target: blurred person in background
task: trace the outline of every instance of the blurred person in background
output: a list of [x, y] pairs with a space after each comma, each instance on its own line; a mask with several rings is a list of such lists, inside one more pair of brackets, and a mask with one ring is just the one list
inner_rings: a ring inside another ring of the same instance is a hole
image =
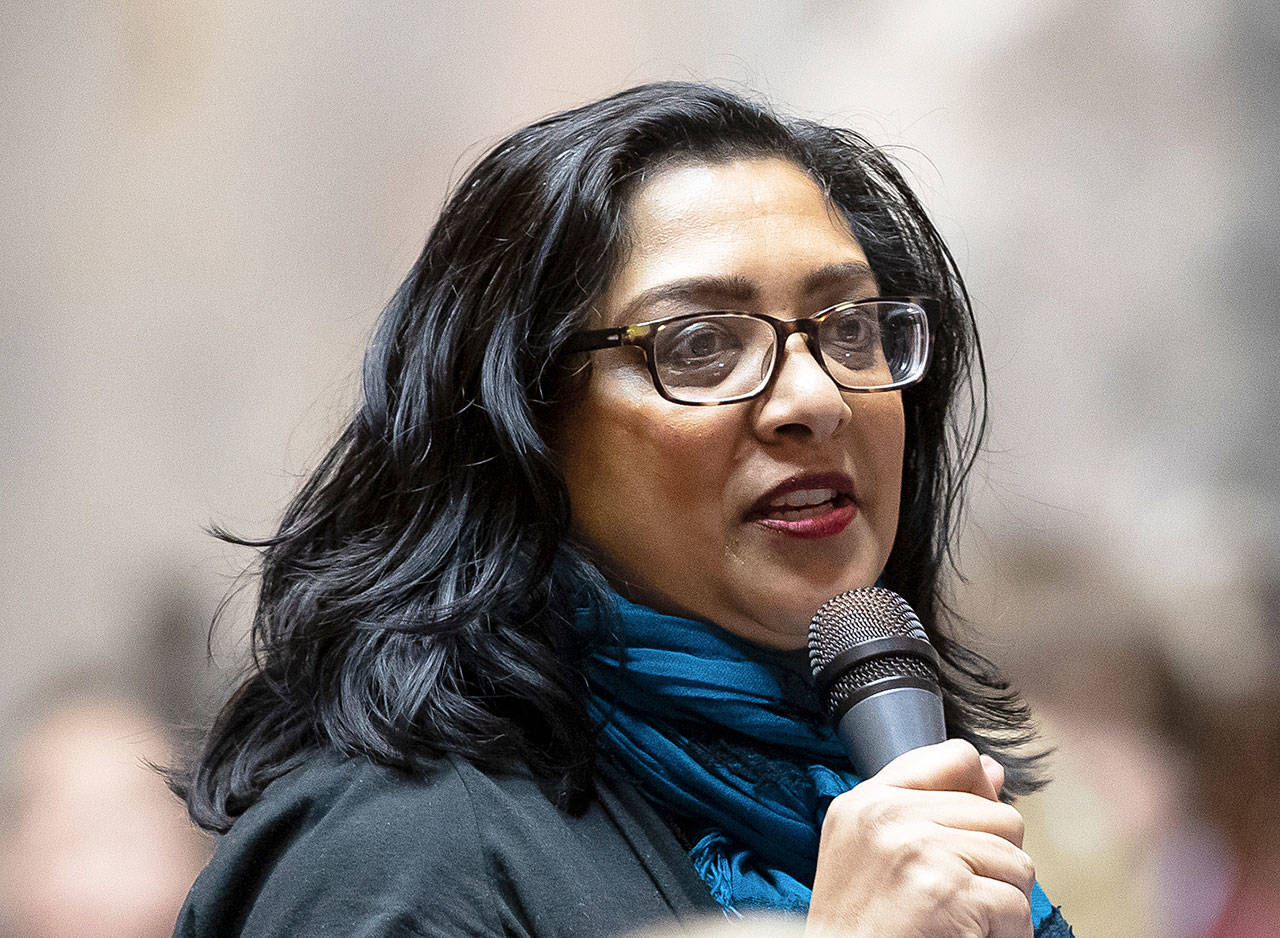
[[35, 706], [24, 708], [26, 726], [5, 756], [4, 804], [0, 814], [0, 933], [17, 938], [158, 938], [171, 934], [173, 920], [193, 880], [210, 855], [209, 839], [191, 827], [151, 766], [172, 758], [172, 742], [162, 720], [134, 694], [87, 679], [72, 687], [64, 682], [44, 687]]
[[[1222, 872], [1196, 916], [1182, 915], [1204, 931], [1183, 927], [1180, 934], [1203, 934], [1205, 938], [1269, 938], [1280, 933], [1280, 677], [1280, 583], [1273, 568], [1260, 577], [1250, 576], [1247, 565], [1225, 596], [1211, 591], [1205, 608], [1216, 611], [1215, 617], [1197, 616], [1181, 625], [1205, 633], [1206, 619], [1213, 626], [1206, 641], [1229, 643], [1237, 656], [1254, 658], [1247, 666], [1228, 669], [1226, 674], [1204, 675], [1205, 661], [1179, 672], [1175, 696], [1162, 726], [1189, 754], [1195, 770], [1190, 782], [1193, 809], [1226, 847]], [[1199, 859], [1193, 851], [1186, 857], [1170, 850], [1163, 869], [1164, 893], [1172, 903], [1188, 889], [1188, 876], [1179, 861]], [[1233, 626], [1228, 624], [1232, 604], [1253, 610]], [[1254, 643], [1230, 633], [1246, 629], [1257, 632]]]
[[1181, 541], [1195, 542], [1195, 575], [1178, 584], [1168, 574], [1179, 545], [1145, 542], [1164, 563], [1139, 575], [1106, 563], [1107, 551], [1085, 548], [1060, 534], [1013, 537], [998, 543], [963, 610], [973, 621], [1016, 623], [1024, 640], [1004, 654], [1004, 662], [1020, 686], [1026, 686], [1044, 736], [1054, 747], [1054, 786], [1021, 806], [1029, 822], [1026, 846], [1083, 933], [1111, 933], [1158, 938], [1247, 938], [1276, 935], [1280, 912], [1280, 715], [1280, 592], [1247, 552], [1235, 552], [1219, 542], [1212, 526], [1174, 525]]
[[1200, 806], [1205, 816], [1218, 824], [1231, 850], [1230, 876], [1218, 912], [1205, 938], [1266, 938], [1280, 934], [1280, 802], [1280, 693], [1274, 688], [1267, 696], [1215, 707], [1199, 727], [1195, 739], [1203, 745], [1198, 753]]
[[[1037, 885], [1011, 798], [1039, 786], [1028, 712], [991, 663], [956, 641], [945, 603], [945, 566], [965, 476], [981, 429], [978, 347], [965, 290], [946, 247], [892, 163], [855, 133], [779, 116], [751, 100], [710, 86], [669, 83], [640, 87], [530, 125], [499, 144], [461, 181], [371, 341], [358, 412], [288, 509], [276, 536], [244, 543], [263, 548], [252, 666], [187, 773], [173, 778], [195, 821], [224, 836], [179, 916], [176, 935], [606, 935], [711, 913], [804, 912], [813, 934], [1021, 937], [1070, 934]], [[941, 655], [949, 741], [909, 752], [869, 779], [857, 779], [811, 685], [804, 646], [812, 613], [833, 595], [880, 582], [910, 600]]]

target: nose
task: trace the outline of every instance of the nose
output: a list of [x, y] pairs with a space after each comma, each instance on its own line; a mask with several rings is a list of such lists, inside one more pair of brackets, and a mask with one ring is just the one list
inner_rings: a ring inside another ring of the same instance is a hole
[[829, 439], [852, 418], [852, 412], [842, 392], [813, 356], [802, 334], [790, 335], [780, 353], [782, 357], [773, 383], [765, 393], [756, 416], [757, 430], [761, 438], [771, 442], [786, 439], [801, 439], [821, 442]]

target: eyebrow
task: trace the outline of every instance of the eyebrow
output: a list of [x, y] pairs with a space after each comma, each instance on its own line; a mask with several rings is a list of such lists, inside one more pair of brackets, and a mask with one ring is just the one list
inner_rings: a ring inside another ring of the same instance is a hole
[[[740, 275], [691, 277], [656, 286], [642, 292], [626, 304], [622, 312], [623, 322], [631, 322], [641, 310], [667, 302], [690, 300], [745, 303], [755, 298], [759, 291], [755, 281]], [[874, 290], [876, 286], [874, 274], [869, 266], [863, 261], [851, 261], [824, 266], [806, 275], [802, 280], [801, 289], [807, 296], [834, 286], [856, 287], [865, 285]]]
[[641, 310], [671, 301], [707, 300], [713, 298], [717, 301], [746, 302], [752, 299], [758, 292], [756, 285], [746, 277], [736, 275], [691, 277], [655, 286], [640, 293], [625, 306], [622, 313], [623, 321], [630, 322]]
[[802, 283], [802, 289], [807, 295], [832, 286], [870, 286], [873, 290], [877, 286], [874, 274], [869, 265], [862, 261], [850, 261], [842, 263], [827, 265], [812, 272], [805, 277]]

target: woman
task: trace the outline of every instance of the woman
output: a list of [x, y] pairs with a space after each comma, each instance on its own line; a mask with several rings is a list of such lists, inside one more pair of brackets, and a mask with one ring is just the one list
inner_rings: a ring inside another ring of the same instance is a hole
[[[977, 348], [964, 288], [945, 247], [891, 163], [854, 133], [776, 116], [762, 106], [711, 86], [668, 83], [636, 88], [519, 130], [480, 161], [449, 200], [411, 274], [388, 306], [367, 356], [361, 407], [263, 547], [254, 667], [220, 715], [190, 776], [177, 784], [198, 824], [227, 834], [180, 915], [177, 935], [604, 935], [713, 910], [805, 909], [815, 933], [1019, 936], [1068, 932], [1034, 886], [1016, 811], [996, 798], [1034, 789], [1033, 761], [1015, 751], [1032, 737], [1026, 710], [986, 661], [948, 637], [940, 574], [980, 418], [955, 419], [954, 398], [978, 404], [969, 368]], [[879, 580], [913, 604], [943, 657], [949, 742], [909, 753], [858, 787], [804, 676], [806, 625], [826, 598]]]

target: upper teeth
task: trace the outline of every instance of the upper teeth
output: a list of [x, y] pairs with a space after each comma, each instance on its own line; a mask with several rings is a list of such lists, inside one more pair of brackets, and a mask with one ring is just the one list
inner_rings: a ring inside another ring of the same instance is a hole
[[803, 489], [790, 492], [776, 500], [772, 503], [772, 507], [790, 507], [794, 508], [820, 504], [831, 500], [837, 495], [836, 490], [828, 488], [822, 489]]

